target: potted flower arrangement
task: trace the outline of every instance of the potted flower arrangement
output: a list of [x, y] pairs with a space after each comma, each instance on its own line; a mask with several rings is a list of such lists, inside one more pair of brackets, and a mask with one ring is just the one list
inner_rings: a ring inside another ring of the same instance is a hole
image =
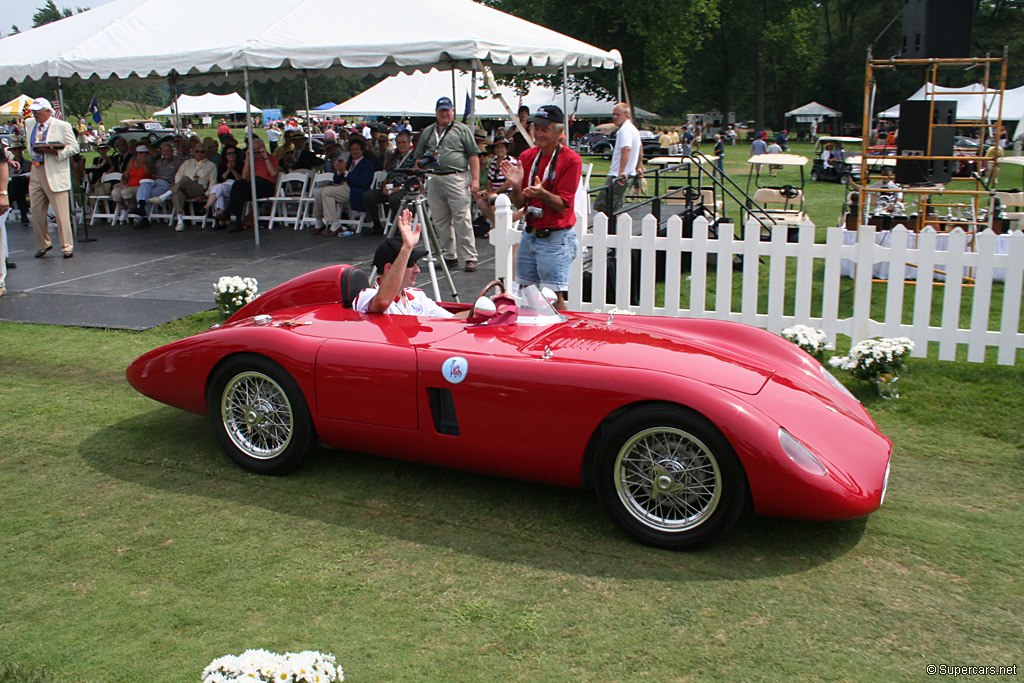
[[250, 649], [240, 655], [227, 655], [216, 659], [205, 668], [202, 674], [202, 683], [229, 683], [237, 681], [250, 681], [292, 683], [332, 683], [344, 681], [342, 667], [337, 665], [334, 656], [314, 651], [306, 651], [282, 655], [261, 649]]
[[829, 342], [826, 334], [823, 330], [800, 324], [782, 330], [781, 336], [799, 347], [822, 362], [825, 351], [834, 349], [833, 345]]
[[258, 294], [258, 283], [255, 278], [234, 276], [223, 276], [214, 284], [215, 298], [218, 310], [229, 316], [256, 298]]
[[887, 338], [878, 337], [861, 341], [851, 348], [849, 355], [832, 357], [828, 363], [833, 366], [850, 372], [856, 377], [873, 383], [882, 398], [899, 398], [898, 381], [901, 371], [905, 369], [908, 356], [914, 347], [914, 342], [907, 337]]

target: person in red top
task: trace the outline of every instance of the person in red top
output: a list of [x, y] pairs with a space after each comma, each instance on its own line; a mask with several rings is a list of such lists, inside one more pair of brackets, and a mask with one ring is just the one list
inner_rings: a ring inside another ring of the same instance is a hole
[[554, 105], [543, 105], [530, 120], [534, 125], [534, 136], [537, 146], [522, 153], [517, 165], [505, 160], [500, 168], [512, 186], [511, 199], [516, 208], [526, 208], [527, 225], [521, 239], [516, 260], [516, 282], [523, 287], [532, 284], [551, 288], [557, 295], [556, 309], [565, 310], [571, 264], [579, 252], [578, 241], [573, 229], [576, 219], [574, 208], [575, 194], [581, 178], [582, 161], [579, 155], [562, 143], [564, 116], [562, 110]]
[[231, 135], [231, 129], [227, 124], [225, 119], [221, 119], [217, 132], [218, 138], [222, 135]]
[[[265, 144], [261, 138], [253, 137], [252, 144], [252, 152], [254, 159], [255, 181], [257, 198], [263, 198], [272, 196], [276, 190], [276, 182], [279, 170], [278, 161], [274, 155], [269, 154], [266, 150]], [[235, 232], [243, 230], [243, 210], [246, 202], [252, 198], [250, 175], [249, 151], [246, 150], [241, 180], [232, 184], [228, 201], [227, 216], [235, 216], [235, 222], [226, 232]]]

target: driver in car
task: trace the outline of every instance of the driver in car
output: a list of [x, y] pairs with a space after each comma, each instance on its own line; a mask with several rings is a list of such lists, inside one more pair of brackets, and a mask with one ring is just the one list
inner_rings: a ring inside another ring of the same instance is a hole
[[413, 226], [411, 210], [406, 209], [398, 218], [397, 224], [401, 235], [385, 239], [376, 249], [373, 262], [379, 275], [375, 285], [360, 292], [352, 308], [363, 313], [381, 313], [441, 318], [466, 317], [469, 311], [454, 315], [437, 304], [420, 289], [413, 287], [420, 269], [416, 262], [427, 253], [425, 249], [416, 248], [420, 238], [420, 225]]

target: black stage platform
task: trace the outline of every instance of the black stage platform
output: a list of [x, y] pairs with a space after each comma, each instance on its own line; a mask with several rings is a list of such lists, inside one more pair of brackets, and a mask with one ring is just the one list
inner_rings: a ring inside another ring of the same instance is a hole
[[[31, 228], [14, 219], [12, 211], [7, 224], [10, 258], [18, 267], [7, 274], [8, 297], [0, 298], [0, 320], [36, 323], [141, 330], [214, 307], [213, 285], [223, 274], [257, 278], [261, 292], [300, 274], [334, 263], [351, 263], [367, 269], [380, 237], [326, 237], [289, 229], [260, 230], [261, 245], [255, 246], [252, 230], [230, 234], [191, 226], [179, 234], [162, 222], [145, 229], [96, 223], [87, 230], [96, 242], [76, 242], [73, 259], [63, 259], [58, 244], [45, 258], [35, 259], [36, 246]], [[461, 301], [470, 301], [494, 276], [494, 249], [485, 237], [476, 239], [480, 265], [474, 274], [455, 269], [451, 270]], [[417, 285], [431, 293], [425, 267]], [[442, 300], [453, 299], [443, 281], [440, 286]]]

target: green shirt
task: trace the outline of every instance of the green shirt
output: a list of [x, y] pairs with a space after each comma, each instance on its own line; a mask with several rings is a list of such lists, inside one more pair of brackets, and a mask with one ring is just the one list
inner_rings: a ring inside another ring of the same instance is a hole
[[434, 168], [435, 172], [444, 173], [469, 170], [469, 157], [479, 153], [472, 131], [468, 125], [454, 121], [447, 134], [437, 128], [436, 123], [430, 125], [422, 132], [415, 151], [415, 158], [419, 159], [427, 155], [433, 155], [437, 149], [437, 135], [443, 135], [440, 147], [439, 165]]

